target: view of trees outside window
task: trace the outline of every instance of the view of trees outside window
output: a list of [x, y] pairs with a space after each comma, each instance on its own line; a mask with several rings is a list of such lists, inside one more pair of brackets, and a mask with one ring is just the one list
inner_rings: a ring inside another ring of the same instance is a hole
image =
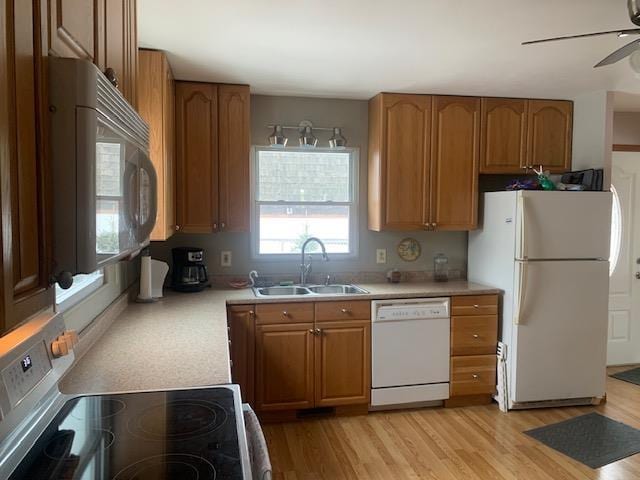
[[122, 198], [121, 171], [122, 166], [121, 155], [122, 145], [119, 143], [99, 142], [95, 145], [97, 150], [96, 173], [97, 182], [96, 187], [97, 202], [96, 231], [97, 236], [96, 247], [97, 253], [103, 253], [108, 254], [120, 252], [119, 240], [121, 205]]
[[[353, 198], [352, 160], [350, 152], [316, 151], [259, 150], [257, 162], [256, 209], [259, 231], [258, 254], [284, 254], [299, 253], [302, 245], [307, 238], [315, 236], [323, 241], [329, 253], [350, 253], [350, 220]], [[318, 251], [318, 244], [309, 244], [309, 252]]]

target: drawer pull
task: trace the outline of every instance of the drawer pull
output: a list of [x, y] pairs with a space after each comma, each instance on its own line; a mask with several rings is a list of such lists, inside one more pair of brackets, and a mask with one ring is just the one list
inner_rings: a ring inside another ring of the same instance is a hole
[[283, 316], [288, 317], [291, 315], [287, 312], [289, 311], [284, 311], [282, 312]]
[[314, 334], [315, 333], [314, 329], [309, 329], [309, 331], [308, 329], [309, 333]]
[[479, 308], [479, 305], [477, 304], [475, 304], [474, 303], [473, 308], [477, 308], [475, 309]]
[[348, 314], [351, 312], [347, 309], [343, 308], [342, 310], [341, 308], [341, 312], [344, 314]]
[[478, 378], [479, 380], [479, 375], [475, 374], [472, 374], [472, 378], [477, 380]]
[[479, 339], [479, 335], [478, 334], [474, 334], [472, 335], [474, 339]]

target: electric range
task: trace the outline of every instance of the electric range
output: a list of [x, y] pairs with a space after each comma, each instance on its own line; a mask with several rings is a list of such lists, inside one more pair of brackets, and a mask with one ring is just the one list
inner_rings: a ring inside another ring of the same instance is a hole
[[0, 478], [12, 480], [70, 479], [95, 480], [185, 480], [250, 479], [251, 472], [239, 389], [238, 385], [228, 385], [159, 391], [116, 393], [100, 395], [63, 395], [58, 391], [57, 382], [71, 365], [74, 353], [58, 357], [52, 356], [50, 344], [65, 336], [64, 321], [59, 316], [40, 320], [40, 325], [16, 337], [12, 332], [0, 340]]

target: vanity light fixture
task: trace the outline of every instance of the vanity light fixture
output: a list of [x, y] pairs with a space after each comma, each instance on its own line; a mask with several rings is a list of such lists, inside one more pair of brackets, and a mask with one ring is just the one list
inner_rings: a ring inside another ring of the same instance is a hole
[[284, 134], [283, 125], [274, 125], [272, 134], [269, 136], [269, 140], [270, 146], [275, 147], [286, 147], [288, 139]]
[[333, 134], [329, 140], [329, 144], [330, 148], [334, 149], [338, 149], [345, 148], [347, 143], [346, 138], [342, 135], [340, 127], [333, 127]]
[[299, 134], [299, 143], [300, 147], [309, 148], [313, 148], [317, 146], [318, 140], [314, 134], [314, 130], [331, 132], [331, 136], [328, 141], [330, 149], [344, 149], [347, 144], [347, 140], [342, 133], [342, 127], [317, 127], [313, 125], [311, 121], [303, 120], [296, 126], [279, 124], [267, 125], [268, 128], [273, 129], [272, 133], [268, 136], [270, 146], [283, 148], [287, 145], [288, 139], [284, 134], [284, 130], [297, 130]]
[[299, 142], [301, 147], [308, 147], [312, 148], [317, 146], [318, 140], [313, 133], [312, 127], [308, 125], [303, 129], [299, 138]]

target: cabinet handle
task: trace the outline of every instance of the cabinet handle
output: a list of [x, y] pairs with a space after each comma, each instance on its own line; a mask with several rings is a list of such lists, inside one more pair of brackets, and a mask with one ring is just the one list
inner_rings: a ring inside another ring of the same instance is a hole
[[344, 308], [340, 310], [342, 311], [341, 312], [344, 314], [349, 314], [351, 313], [350, 310]]
[[308, 333], [315, 334], [314, 328], [313, 330], [312, 328], [308, 330], [310, 332]]
[[321, 329], [317, 328], [316, 328], [314, 333], [316, 334], [314, 335], [321, 335], [322, 331]]
[[291, 316], [290, 315], [288, 311], [284, 311], [282, 312], [283, 316], [287, 317]]
[[474, 334], [472, 335], [474, 339], [479, 339], [479, 335], [478, 334]]
[[479, 305], [477, 304], [475, 304], [474, 303], [473, 308], [477, 308], [475, 309], [479, 308]]
[[221, 229], [224, 229], [226, 225], [225, 224], [223, 221], [220, 225]]
[[251, 310], [248, 312], [250, 317], [254, 318], [255, 316], [255, 312], [252, 310]]
[[479, 375], [475, 374], [473, 374], [472, 377], [474, 379], [479, 379]]
[[213, 223], [213, 229], [214, 231], [218, 229], [218, 225], [217, 223]]
[[176, 231], [179, 231], [181, 229], [180, 225], [176, 225], [175, 228]]

